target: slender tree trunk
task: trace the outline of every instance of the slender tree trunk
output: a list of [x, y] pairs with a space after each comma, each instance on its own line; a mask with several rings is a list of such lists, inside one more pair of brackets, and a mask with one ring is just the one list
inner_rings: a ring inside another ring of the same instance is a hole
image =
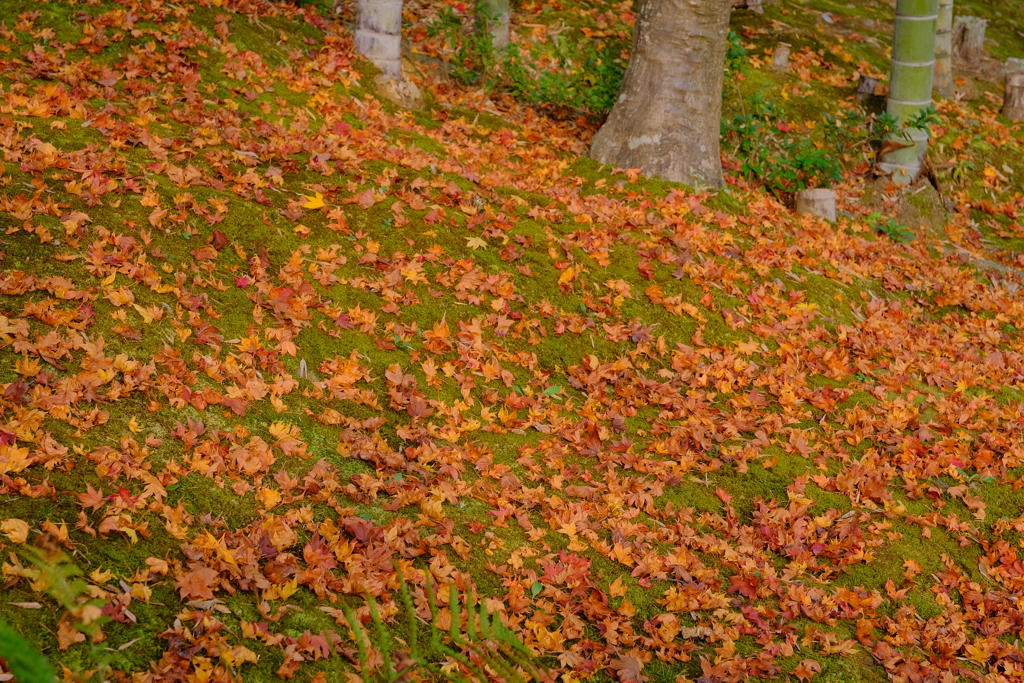
[[[935, 59], [936, 23], [938, 12], [938, 0], [897, 0], [892, 63], [887, 111], [902, 124], [932, 104], [932, 89]], [[882, 170], [893, 174], [893, 180], [898, 185], [904, 185], [915, 179], [921, 170], [928, 143], [927, 131], [916, 128], [904, 128], [889, 136], [894, 146], [907, 145], [884, 154], [879, 165]]]
[[499, 51], [508, 46], [510, 37], [510, 15], [509, 0], [477, 0], [477, 12], [482, 24], [491, 35], [492, 46]]
[[401, 80], [401, 46], [402, 0], [359, 0], [357, 7], [357, 21], [355, 37], [355, 46], [356, 52], [368, 58], [387, 75]]
[[952, 32], [954, 0], [939, 0], [936, 37], [936, 59], [934, 73], [934, 87], [943, 98], [949, 99], [954, 95], [955, 89], [951, 60], [952, 50]]
[[721, 106], [728, 22], [732, 3], [727, 0], [639, 0], [632, 52], [617, 101], [604, 125], [594, 138], [590, 155], [596, 160], [622, 168], [640, 168], [645, 174], [694, 185], [719, 187], [724, 183], [719, 148]]

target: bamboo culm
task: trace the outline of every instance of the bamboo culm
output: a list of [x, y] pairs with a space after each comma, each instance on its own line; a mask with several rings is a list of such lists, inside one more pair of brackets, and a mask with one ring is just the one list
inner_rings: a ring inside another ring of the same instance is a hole
[[[892, 63], [887, 111], [897, 119], [901, 126], [931, 106], [936, 47], [936, 30], [939, 0], [897, 0]], [[891, 173], [895, 184], [904, 185], [914, 180], [921, 171], [928, 142], [928, 131], [918, 128], [904, 127], [888, 136], [899, 148], [885, 154], [878, 165], [884, 172]]]

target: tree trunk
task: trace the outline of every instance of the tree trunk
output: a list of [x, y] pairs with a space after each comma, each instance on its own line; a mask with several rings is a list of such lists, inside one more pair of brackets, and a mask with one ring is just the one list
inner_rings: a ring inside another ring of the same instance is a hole
[[[936, 22], [938, 11], [938, 0], [897, 0], [890, 88], [887, 105], [887, 112], [896, 117], [900, 125], [930, 106], [935, 62]], [[893, 174], [893, 181], [898, 185], [904, 185], [915, 179], [921, 170], [928, 143], [927, 131], [917, 128], [903, 128], [889, 136], [890, 141], [908, 145], [883, 154], [879, 167], [884, 171]]]
[[952, 37], [952, 55], [967, 65], [975, 65], [979, 63], [983, 55], [984, 44], [987, 19], [961, 16], [956, 18], [953, 28]]
[[953, 97], [955, 90], [951, 61], [952, 49], [952, 29], [954, 0], [939, 0], [936, 37], [936, 59], [934, 73], [934, 87], [944, 99]]
[[493, 48], [498, 51], [502, 50], [508, 46], [510, 37], [510, 17], [509, 0], [477, 0], [477, 13], [482, 27], [490, 33]]
[[355, 51], [368, 58], [386, 75], [400, 80], [402, 76], [401, 65], [401, 46], [402, 0], [359, 0], [357, 7], [357, 17], [355, 39]]
[[1007, 118], [1013, 121], [1019, 121], [1024, 120], [1024, 72], [1013, 72], [1006, 75], [1006, 83], [1002, 113]]
[[594, 138], [590, 155], [596, 160], [622, 168], [640, 168], [645, 174], [692, 185], [719, 187], [724, 184], [719, 147], [721, 107], [727, 32], [731, 3], [720, 0], [639, 0], [632, 52], [617, 101], [604, 125]]

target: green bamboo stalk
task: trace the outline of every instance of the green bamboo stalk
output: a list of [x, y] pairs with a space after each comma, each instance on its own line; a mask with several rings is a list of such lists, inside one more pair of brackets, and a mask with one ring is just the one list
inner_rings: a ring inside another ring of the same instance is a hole
[[[887, 111], [897, 119], [901, 126], [932, 105], [932, 88], [935, 63], [936, 29], [938, 14], [938, 0], [897, 0], [892, 63]], [[884, 154], [878, 167], [891, 174], [896, 185], [905, 185], [915, 179], [920, 172], [927, 149], [928, 131], [917, 128], [903, 128], [888, 137], [894, 143], [908, 145]]]
[[952, 35], [954, 0], [939, 0], [936, 36], [936, 59], [934, 73], [934, 87], [942, 97], [948, 99], [952, 97], [955, 92], [951, 58], [952, 50]]

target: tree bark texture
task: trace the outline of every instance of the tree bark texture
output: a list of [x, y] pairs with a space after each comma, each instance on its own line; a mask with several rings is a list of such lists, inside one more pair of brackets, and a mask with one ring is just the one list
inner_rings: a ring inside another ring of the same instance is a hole
[[1018, 72], [1007, 73], [1003, 107], [1002, 112], [1005, 117], [1013, 121], [1019, 121], [1024, 120], [1024, 72]]
[[499, 51], [508, 46], [510, 38], [510, 13], [509, 0], [477, 0], [477, 10], [480, 22], [490, 35], [493, 48]]
[[948, 99], [954, 96], [955, 87], [952, 69], [952, 31], [954, 4], [954, 0], [939, 0], [936, 36], [936, 59], [934, 73], [934, 87], [944, 99]]
[[[932, 104], [932, 89], [935, 60], [936, 26], [938, 11], [938, 0], [897, 0], [892, 63], [887, 111], [902, 124]], [[912, 144], [886, 153], [878, 166], [884, 171], [893, 174], [893, 181], [898, 185], [904, 185], [915, 179], [921, 170], [928, 143], [927, 131], [916, 128], [905, 128], [889, 136], [891, 141]]]
[[359, 0], [357, 7], [357, 17], [355, 39], [355, 51], [368, 58], [386, 75], [398, 79], [402, 78], [401, 63], [401, 44], [402, 0]]
[[606, 122], [594, 138], [590, 154], [595, 160], [622, 168], [639, 168], [647, 175], [698, 186], [720, 187], [724, 184], [719, 147], [721, 107], [730, 0], [639, 0], [631, 57], [622, 84], [619, 97]]
[[952, 52], [954, 57], [968, 65], [975, 65], [979, 63], [983, 56], [985, 33], [987, 25], [987, 19], [976, 17], [959, 16], [954, 22], [952, 36]]

